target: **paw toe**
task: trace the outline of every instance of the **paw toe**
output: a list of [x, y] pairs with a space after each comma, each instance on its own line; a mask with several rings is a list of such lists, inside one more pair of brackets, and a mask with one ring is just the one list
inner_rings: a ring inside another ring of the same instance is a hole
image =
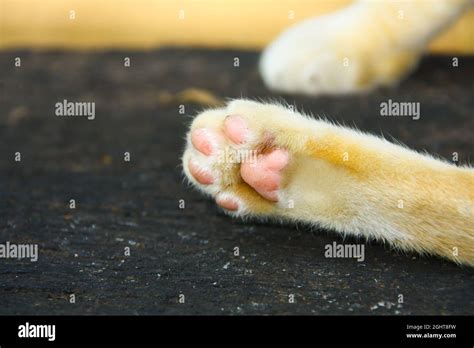
[[224, 133], [233, 143], [238, 144], [243, 144], [248, 138], [249, 134], [249, 130], [246, 122], [241, 116], [237, 115], [230, 115], [225, 119], [224, 124]]
[[239, 208], [239, 204], [237, 200], [227, 195], [221, 194], [219, 194], [216, 198], [216, 203], [223, 208], [227, 210], [234, 211], [238, 210]]
[[199, 128], [191, 131], [191, 141], [195, 149], [207, 156], [213, 154], [218, 146], [219, 139], [219, 135], [214, 131], [206, 128]]
[[213, 183], [214, 179], [211, 173], [205, 169], [200, 166], [195, 159], [190, 159], [188, 165], [189, 171], [194, 178], [200, 183], [204, 185], [209, 185]]

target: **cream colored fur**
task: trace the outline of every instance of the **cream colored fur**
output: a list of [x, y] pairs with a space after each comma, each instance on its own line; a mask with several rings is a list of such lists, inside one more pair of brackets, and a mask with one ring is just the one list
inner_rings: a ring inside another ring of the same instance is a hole
[[[396, 248], [438, 255], [459, 263], [474, 265], [474, 171], [470, 168], [455, 166], [443, 161], [410, 150], [377, 137], [306, 116], [280, 105], [264, 104], [246, 100], [235, 100], [223, 108], [206, 111], [197, 116], [191, 126], [191, 130], [198, 128], [222, 129], [224, 119], [227, 115], [238, 114], [246, 119], [253, 137], [244, 146], [236, 146], [229, 143], [220, 150], [228, 153], [224, 160], [220, 160], [218, 155], [208, 158], [194, 149], [188, 136], [187, 147], [183, 157], [184, 170], [189, 181], [203, 192], [212, 196], [221, 193], [237, 198], [241, 208], [233, 216], [270, 218], [287, 221], [299, 221], [335, 230], [341, 233], [385, 241]], [[239, 158], [249, 151], [259, 150], [268, 145], [261, 143], [272, 134], [272, 145], [287, 149], [290, 154], [290, 164], [283, 171], [283, 181], [278, 203], [272, 203], [264, 199], [241, 179]], [[204, 186], [195, 181], [186, 166], [191, 155], [199, 160], [201, 165], [211, 171], [219, 180], [212, 185]]]
[[474, 1], [470, 0], [395, 0], [375, 1], [361, 0], [337, 12], [300, 23], [281, 34], [263, 53], [260, 64], [260, 72], [267, 86], [271, 89], [293, 93], [299, 92], [311, 95], [350, 93], [367, 91], [379, 86], [394, 85], [415, 68], [426, 46], [433, 37], [457, 19], [460, 15]]

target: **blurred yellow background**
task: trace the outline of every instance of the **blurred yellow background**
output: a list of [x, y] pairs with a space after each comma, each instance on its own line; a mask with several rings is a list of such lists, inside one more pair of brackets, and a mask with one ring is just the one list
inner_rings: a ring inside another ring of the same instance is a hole
[[[148, 49], [166, 45], [237, 48], [244, 49], [261, 49], [286, 28], [304, 19], [332, 11], [348, 4], [350, 0], [169, 0], [0, 0], [0, 49], [25, 48], [109, 49]], [[474, 53], [474, 11], [469, 11], [455, 25], [435, 40], [430, 47], [430, 51], [470, 54]]]

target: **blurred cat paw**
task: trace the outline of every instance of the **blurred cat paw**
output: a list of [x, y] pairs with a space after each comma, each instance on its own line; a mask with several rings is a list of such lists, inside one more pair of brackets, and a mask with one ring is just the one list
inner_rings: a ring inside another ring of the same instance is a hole
[[332, 14], [305, 21], [289, 29], [282, 34], [264, 50], [260, 62], [260, 73], [267, 87], [273, 90], [291, 93], [301, 93], [311, 95], [357, 93], [371, 90], [379, 86], [389, 86], [397, 83], [415, 68], [421, 56], [425, 44], [421, 42], [416, 46], [404, 44], [403, 30], [397, 30], [398, 25], [408, 25], [397, 18], [397, 11], [392, 11], [383, 17], [375, 11], [377, 6], [373, 4], [355, 4]]

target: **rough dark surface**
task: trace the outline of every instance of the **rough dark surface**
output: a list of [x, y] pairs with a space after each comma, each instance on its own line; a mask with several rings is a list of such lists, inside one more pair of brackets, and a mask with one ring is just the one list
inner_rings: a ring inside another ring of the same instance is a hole
[[[39, 259], [36, 263], [25, 260], [0, 259], [0, 314], [474, 314], [474, 271], [437, 258], [399, 254], [380, 244], [367, 244], [364, 263], [349, 259], [328, 259], [324, 257], [324, 245], [334, 242], [357, 243], [348, 237], [344, 240], [333, 232], [300, 226], [287, 226], [240, 222], [225, 216], [210, 202], [184, 184], [180, 164], [184, 134], [192, 117], [180, 115], [176, 104], [163, 105], [158, 98], [160, 91], [178, 92], [189, 87], [205, 89], [221, 97], [280, 98], [315, 114], [322, 114], [341, 123], [400, 140], [413, 148], [451, 158], [453, 152], [459, 153], [459, 163], [468, 163], [473, 157], [474, 104], [473, 97], [474, 59], [460, 58], [460, 67], [452, 67], [450, 57], [431, 57], [424, 60], [415, 74], [397, 88], [380, 90], [365, 96], [311, 98], [271, 94], [263, 85], [257, 70], [258, 53], [246, 52], [167, 49], [153, 52], [72, 53], [50, 52], [6, 52], [0, 54], [2, 88], [0, 104], [0, 243], [39, 243]], [[54, 104], [63, 100], [96, 102], [96, 120], [54, 116]], [[421, 102], [421, 120], [400, 117], [384, 118], [379, 115], [379, 103], [389, 100]], [[186, 114], [193, 115], [203, 106], [186, 103]], [[22, 68], [14, 68], [14, 57], [22, 57]], [[123, 57], [131, 57], [131, 68], [123, 67]], [[122, 154], [127, 151], [131, 153], [131, 162], [124, 162]], [[69, 209], [69, 199], [76, 199], [76, 210]], [[14, 162], [14, 154], [21, 151], [22, 162]], [[240, 247], [240, 257], [233, 256], [233, 247]], [[240, 57], [240, 67], [233, 67], [234, 57]], [[70, 294], [76, 294], [76, 304], [69, 303]], [[185, 304], [178, 303], [179, 294], [185, 294]], [[295, 303], [288, 303], [289, 294], [295, 294]], [[180, 199], [185, 200], [185, 209], [178, 208]], [[125, 247], [130, 247], [131, 256], [124, 256]], [[398, 303], [399, 295], [403, 295], [403, 304]]]

